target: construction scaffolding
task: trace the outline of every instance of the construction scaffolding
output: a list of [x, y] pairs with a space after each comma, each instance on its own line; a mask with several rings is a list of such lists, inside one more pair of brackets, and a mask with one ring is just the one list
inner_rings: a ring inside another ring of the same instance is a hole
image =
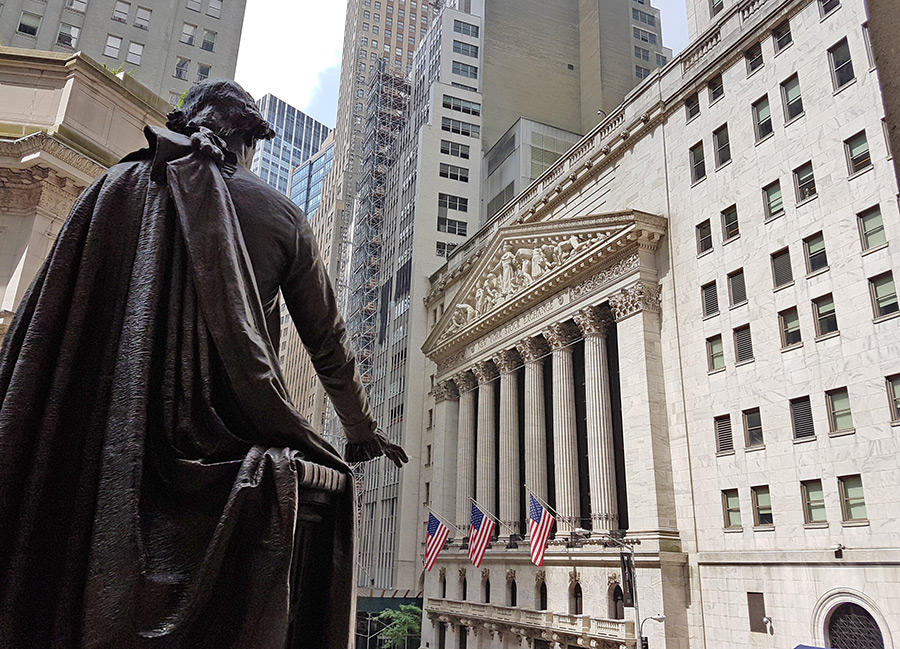
[[388, 61], [382, 58], [371, 78], [367, 94], [366, 121], [361, 149], [360, 178], [357, 187], [357, 208], [353, 224], [350, 266], [347, 326], [355, 351], [362, 381], [368, 393], [372, 384], [379, 306], [379, 272], [381, 268], [383, 225], [388, 172], [395, 162], [398, 149], [400, 132], [405, 122], [405, 114], [410, 95], [410, 84], [404, 77], [388, 69]]

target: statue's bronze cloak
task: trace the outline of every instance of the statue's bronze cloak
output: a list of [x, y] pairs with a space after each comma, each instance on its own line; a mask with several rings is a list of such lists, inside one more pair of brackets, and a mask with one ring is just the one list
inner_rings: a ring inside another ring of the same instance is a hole
[[[233, 155], [225, 151], [225, 165], [208, 157], [190, 139], [165, 130], [147, 128], [149, 146], [109, 170], [82, 194], [16, 315], [0, 358], [0, 649], [142, 648], [345, 649], [352, 622], [353, 513], [351, 481], [321, 524], [329, 538], [306, 557], [296, 556], [300, 458], [348, 474], [348, 466], [293, 408], [286, 394], [272, 337], [277, 341], [278, 314], [266, 313], [241, 227], [245, 209], [290, 212], [290, 203], [243, 169], [235, 169]], [[346, 358], [346, 338], [328, 287], [326, 304], [309, 318], [318, 332], [300, 332], [327, 389], [335, 395], [345, 424], [358, 401], [366, 411], [350, 434], [351, 461], [378, 455], [353, 361]], [[296, 574], [304, 566], [315, 589], [298, 602]], [[252, 186], [256, 204], [238, 203], [234, 182]], [[317, 258], [307, 263], [316, 283], [322, 283], [325, 274]], [[305, 610], [303, 628], [291, 627], [291, 608]], [[305, 307], [287, 300], [296, 321]], [[298, 236], [311, 238], [308, 223]], [[323, 316], [337, 319], [320, 328]]]

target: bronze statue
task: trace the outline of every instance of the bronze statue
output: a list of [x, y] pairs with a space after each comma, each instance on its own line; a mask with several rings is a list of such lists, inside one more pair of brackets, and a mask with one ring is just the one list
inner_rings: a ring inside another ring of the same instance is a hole
[[[385, 454], [399, 466], [408, 459], [402, 449], [377, 432], [311, 229], [300, 209], [247, 170], [257, 140], [274, 136], [249, 95], [232, 81], [210, 80], [194, 85], [165, 128], [145, 128], [149, 145], [110, 169], [82, 194], [18, 311], [0, 355], [0, 649], [257, 648], [261, 649], [346, 648], [353, 620], [354, 510], [348, 464]], [[276, 353], [279, 343], [279, 290], [349, 439], [343, 460], [296, 410], [288, 398]]]

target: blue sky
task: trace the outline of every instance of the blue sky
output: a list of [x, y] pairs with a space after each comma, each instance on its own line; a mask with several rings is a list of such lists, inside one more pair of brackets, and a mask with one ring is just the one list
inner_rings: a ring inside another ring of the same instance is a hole
[[[342, 0], [251, 0], [247, 4], [235, 78], [256, 98], [270, 92], [332, 128], [335, 123], [346, 3]], [[651, 0], [662, 12], [663, 43], [677, 53], [685, 47], [688, 39], [687, 32], [685, 0]]]

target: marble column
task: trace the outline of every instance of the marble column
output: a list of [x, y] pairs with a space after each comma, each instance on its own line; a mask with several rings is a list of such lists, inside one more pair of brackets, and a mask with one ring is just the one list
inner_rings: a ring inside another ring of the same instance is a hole
[[603, 317], [598, 307], [588, 307], [575, 314], [574, 318], [584, 337], [585, 351], [585, 372], [589, 482], [592, 532], [597, 535], [618, 528], [614, 443], [613, 438], [612, 409], [606, 343], [607, 328], [609, 324]]
[[497, 377], [497, 369], [491, 360], [479, 361], [472, 369], [478, 381], [478, 408], [476, 474], [476, 500], [492, 516], [497, 517], [496, 489], [497, 483], [496, 466], [497, 452], [496, 443], [494, 381]]
[[458, 454], [456, 493], [456, 525], [462, 532], [466, 532], [470, 529], [471, 515], [471, 506], [470, 497], [474, 496], [475, 426], [475, 403], [477, 383], [471, 373], [467, 371], [454, 375], [453, 380], [458, 389], [459, 395]]
[[572, 323], [555, 323], [542, 332], [552, 350], [553, 368], [553, 432], [556, 499], [556, 508], [559, 515], [557, 521], [559, 531], [564, 533], [573, 531], [580, 523], [580, 504], [574, 381], [572, 345], [578, 337], [577, 329]]
[[455, 522], [456, 508], [456, 469], [459, 457], [459, 396], [458, 389], [453, 381], [442, 381], [435, 384], [432, 392], [435, 403], [433, 430], [433, 452], [432, 463], [435, 468], [432, 479], [432, 506], [442, 516]]
[[500, 438], [499, 461], [499, 487], [500, 499], [499, 516], [502, 526], [501, 535], [520, 535], [520, 495], [523, 489], [520, 478], [519, 465], [519, 430], [518, 379], [517, 370], [523, 363], [516, 350], [504, 350], [495, 355], [493, 360], [500, 373]]
[[546, 423], [544, 393], [543, 357], [549, 352], [543, 338], [526, 338], [515, 346], [523, 360], [525, 368], [525, 482], [529, 490], [545, 503], [548, 499], [547, 468]]

